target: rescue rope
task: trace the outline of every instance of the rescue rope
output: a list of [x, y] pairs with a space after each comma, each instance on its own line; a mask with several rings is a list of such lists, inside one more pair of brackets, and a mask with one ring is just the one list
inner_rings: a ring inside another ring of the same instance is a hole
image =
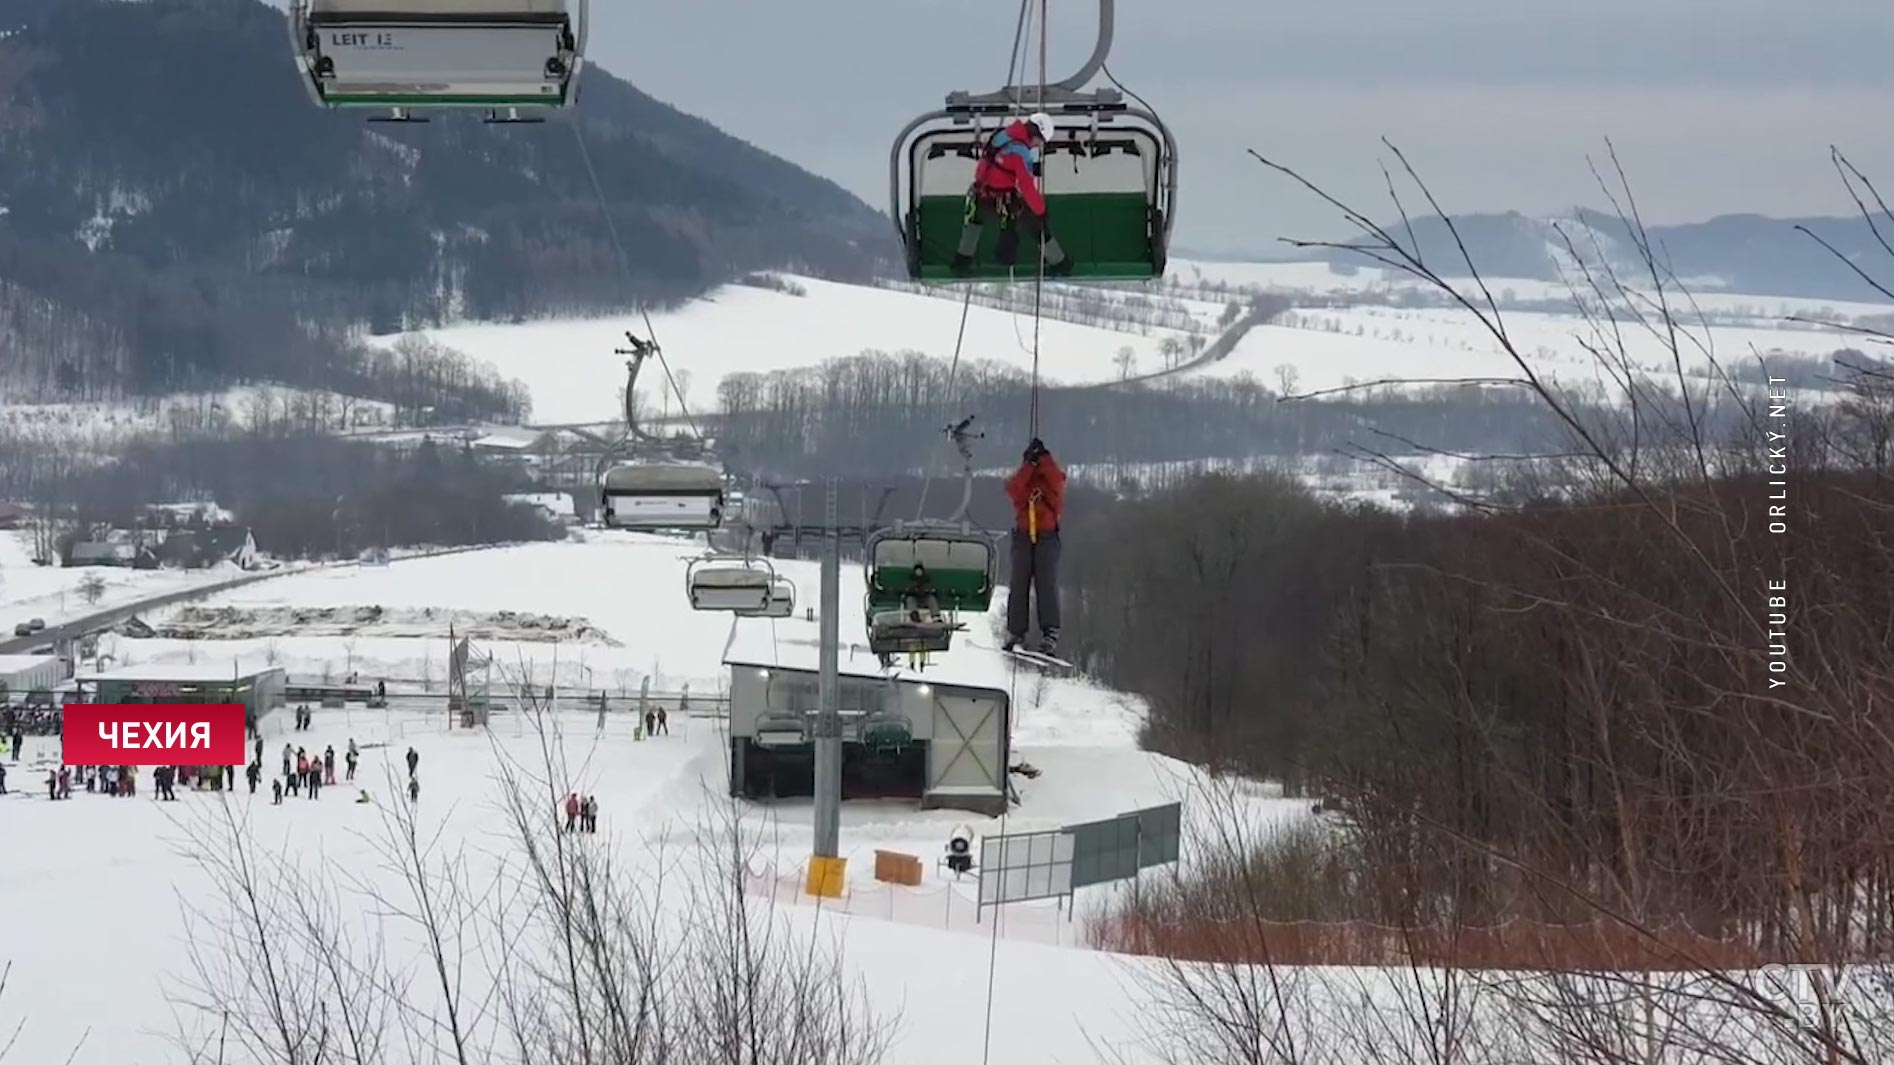
[[[1029, 432], [1034, 439], [1038, 438], [1040, 340], [1043, 304], [1042, 297], [1045, 270], [1046, 242], [1051, 230], [1047, 226], [1038, 241], [1039, 267], [1035, 277], [1033, 357], [1029, 399]], [[997, 965], [997, 945], [1005, 908], [1001, 901], [994, 908], [993, 926], [990, 938], [983, 1039], [982, 1065], [990, 1065], [992, 1030], [992, 1013]], [[1045, 107], [1047, 55], [1047, 11], [1050, 0], [1038, 0], [1040, 19], [1039, 45], [1040, 61], [1038, 99], [1041, 110]], [[1015, 657], [1010, 678], [1008, 708], [1009, 755], [1011, 751], [1010, 737], [1017, 718], [1018, 662]], [[1000, 835], [1005, 836], [1007, 816], [1010, 811], [1012, 782], [1010, 767], [1002, 763], [1002, 810], [1000, 818]], [[1036, 501], [1028, 500], [1029, 534], [1036, 543]], [[1012, 610], [1010, 597], [1020, 591], [1009, 587], [1008, 611]]]

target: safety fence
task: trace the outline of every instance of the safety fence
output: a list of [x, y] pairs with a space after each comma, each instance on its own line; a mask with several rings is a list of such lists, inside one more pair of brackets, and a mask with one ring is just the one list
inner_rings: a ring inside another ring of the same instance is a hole
[[1408, 966], [1579, 972], [1673, 972], [1703, 970], [1748, 970], [1767, 964], [1797, 961], [1790, 951], [1764, 949], [1747, 937], [1709, 937], [1680, 924], [1641, 930], [1612, 921], [1566, 924], [1513, 920], [1487, 927], [1393, 927], [1364, 922], [1288, 922], [1194, 919], [1161, 920], [1117, 915], [1093, 923], [1086, 939], [1099, 949], [1185, 960], [1242, 964]]
[[746, 873], [746, 889], [751, 896], [849, 916], [937, 928], [955, 932], [1066, 947], [1088, 947], [1085, 917], [1070, 914], [1067, 901], [1043, 900], [978, 908], [977, 880], [970, 873], [965, 879], [919, 887], [882, 883], [867, 885], [851, 883], [841, 898], [822, 898], [806, 894], [803, 872], [786, 873], [773, 869]]

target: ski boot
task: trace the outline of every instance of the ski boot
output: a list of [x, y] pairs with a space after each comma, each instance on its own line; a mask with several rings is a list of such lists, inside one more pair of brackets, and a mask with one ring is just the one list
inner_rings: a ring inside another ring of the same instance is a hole
[[1038, 653], [1051, 658], [1058, 658], [1058, 630], [1054, 628], [1043, 631]]
[[1002, 651], [1009, 654], [1019, 649], [1024, 639], [1023, 635], [1015, 635], [1009, 634], [1003, 643], [1002, 647]]
[[971, 256], [956, 254], [951, 263], [950, 268], [954, 275], [960, 277], [966, 277], [971, 275], [973, 268], [973, 260]]
[[1059, 278], [1072, 276], [1075, 266], [1073, 258], [1068, 254], [1057, 263], [1045, 267], [1044, 275], [1049, 278]]

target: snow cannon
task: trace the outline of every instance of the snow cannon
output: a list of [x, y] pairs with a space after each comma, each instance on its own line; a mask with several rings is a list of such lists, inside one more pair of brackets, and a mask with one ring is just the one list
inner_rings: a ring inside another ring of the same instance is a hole
[[972, 870], [974, 865], [973, 848], [976, 836], [971, 827], [963, 824], [954, 829], [946, 846], [945, 866], [957, 876], [964, 874]]

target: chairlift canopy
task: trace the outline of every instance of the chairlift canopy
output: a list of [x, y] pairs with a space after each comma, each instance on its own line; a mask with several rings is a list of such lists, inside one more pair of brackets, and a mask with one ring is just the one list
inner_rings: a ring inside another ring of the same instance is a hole
[[899, 525], [873, 533], [866, 546], [870, 609], [898, 610], [913, 587], [913, 569], [917, 561], [924, 567], [942, 610], [984, 612], [990, 607], [995, 579], [995, 551], [992, 539], [979, 530], [948, 524]]
[[460, 108], [562, 108], [574, 103], [589, 25], [589, 0], [293, 0], [290, 11], [294, 45], [305, 84], [317, 102], [326, 107]]
[[768, 562], [760, 560], [713, 558], [693, 559], [687, 570], [687, 590], [693, 610], [758, 615], [769, 610], [776, 577]]
[[[1045, 146], [1038, 170], [1048, 209], [1049, 230], [1074, 262], [1069, 280], [1146, 280], [1162, 276], [1166, 267], [1175, 185], [1175, 142], [1169, 130], [1151, 113], [1119, 104], [1081, 101], [1046, 108], [1054, 121], [1055, 137]], [[966, 219], [967, 197], [977, 163], [990, 138], [1018, 113], [1009, 105], [969, 104], [924, 114], [900, 134], [891, 159], [891, 204], [906, 250], [910, 278], [944, 282], [1002, 280], [1033, 276], [1037, 269], [1037, 249], [1022, 243], [1019, 264], [1010, 267], [997, 260], [1000, 226], [987, 225], [970, 274], [954, 274], [952, 263]]]
[[612, 528], [702, 530], [720, 528], [725, 507], [725, 491], [722, 473], [714, 466], [690, 463], [622, 463], [608, 468], [600, 479], [601, 513], [605, 525]]

